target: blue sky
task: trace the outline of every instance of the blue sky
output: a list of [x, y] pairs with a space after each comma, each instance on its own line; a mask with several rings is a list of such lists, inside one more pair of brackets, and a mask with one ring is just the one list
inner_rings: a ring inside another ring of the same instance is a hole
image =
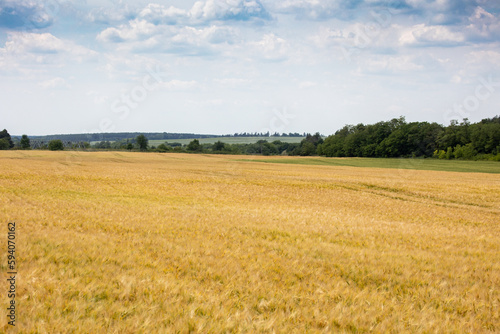
[[473, 122], [500, 114], [500, 2], [496, 0], [390, 0], [290, 0], [278, 1], [256, 0], [148, 1], [0, 0], [0, 99], [1, 127], [16, 135], [97, 132], [188, 132], [222, 134], [238, 132], [319, 132], [329, 135], [346, 124], [369, 123], [405, 116], [408, 121], [432, 121], [447, 125], [453, 119], [469, 118]]

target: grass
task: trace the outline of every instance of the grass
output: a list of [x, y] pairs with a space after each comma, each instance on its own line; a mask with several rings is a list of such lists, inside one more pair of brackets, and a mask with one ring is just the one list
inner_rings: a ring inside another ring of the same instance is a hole
[[[17, 331], [21, 333], [190, 333], [416, 333], [498, 333], [500, 329], [500, 176], [495, 174], [463, 173], [341, 166], [290, 164], [239, 161], [237, 156], [108, 152], [0, 151], [0, 220], [7, 231], [7, 222], [17, 221], [18, 281], [17, 302], [19, 319]], [[0, 331], [7, 332], [5, 292], [0, 317]], [[5, 272], [6, 254], [5, 250], [0, 261]]]
[[495, 173], [500, 173], [500, 163], [495, 161], [476, 161], [454, 160], [423, 159], [365, 158], [335, 158], [313, 157], [287, 157], [276, 156], [272, 157], [253, 157], [250, 159], [239, 159], [239, 161], [249, 161], [271, 163], [310, 165], [337, 166], [352, 167], [383, 168], [420, 170], [460, 172]]
[[[294, 143], [299, 143], [305, 137], [268, 137], [262, 136], [260, 137], [224, 137], [202, 138], [198, 139], [201, 144], [213, 144], [218, 141], [228, 144], [250, 144], [255, 143], [260, 140], [265, 140], [269, 142], [279, 140], [283, 142]], [[150, 146], [157, 146], [165, 142], [170, 143], [180, 143], [186, 145], [190, 143], [194, 138], [190, 139], [182, 139], [160, 140], [150, 140], [149, 143]]]

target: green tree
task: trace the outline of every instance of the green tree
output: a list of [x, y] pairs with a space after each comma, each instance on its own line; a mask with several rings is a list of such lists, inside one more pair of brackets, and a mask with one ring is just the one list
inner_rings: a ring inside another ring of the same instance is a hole
[[277, 150], [277, 154], [287, 154], [295, 148], [292, 144], [287, 142], [283, 142], [279, 140], [276, 140], [271, 143]]
[[0, 139], [4, 139], [6, 140], [8, 144], [8, 148], [6, 149], [10, 149], [14, 147], [14, 143], [13, 143], [10, 135], [6, 129], [0, 131]]
[[111, 149], [111, 143], [108, 141], [102, 141], [100, 142], [95, 144], [94, 147], [98, 149]]
[[300, 154], [302, 156], [310, 156], [315, 154], [316, 153], [316, 149], [313, 143], [309, 141], [305, 141], [301, 146], [299, 155]]
[[166, 144], [163, 143], [161, 144], [157, 147], [157, 150], [160, 152], [166, 152], [170, 150], [170, 146], [169, 148]]
[[[300, 144], [300, 147], [293, 150], [292, 154], [305, 156], [314, 155], [318, 152], [322, 152], [321, 144], [322, 145], [323, 144], [323, 140], [320, 134], [318, 132], [313, 135], [309, 134], [306, 135], [306, 138], [303, 139]], [[317, 146], [320, 146], [320, 147], [319, 151]]]
[[215, 142], [217, 143], [214, 143], [213, 147], [213, 151], [223, 151], [225, 147], [225, 144], [223, 142], [219, 141]]
[[455, 157], [461, 159], [467, 159], [469, 160], [474, 158], [478, 153], [473, 147], [472, 142], [468, 144], [463, 146], [458, 145], [455, 147], [454, 154]]
[[467, 119], [464, 119], [462, 123], [459, 124], [457, 120], [452, 120], [449, 126], [445, 127], [437, 140], [440, 149], [444, 150], [448, 147], [456, 147], [456, 145], [465, 145], [469, 142], [470, 132], [470, 124]]
[[130, 151], [133, 149], [133, 144], [132, 143], [128, 143], [126, 146], [126, 149]]
[[259, 149], [261, 154], [266, 156], [270, 155], [274, 155], [278, 153], [278, 149], [271, 143], [270, 143], [265, 140], [259, 140], [256, 145], [258, 145]]
[[462, 146], [460, 145], [458, 145], [454, 148], [453, 153], [455, 158], [458, 159], [462, 159], [464, 155]]
[[7, 139], [5, 138], [1, 138], [0, 141], [0, 150], [8, 150], [9, 148], [9, 143]]
[[64, 146], [62, 141], [60, 140], [51, 140], [48, 144], [48, 149], [53, 151], [60, 150], [64, 150]]
[[29, 137], [25, 134], [23, 134], [21, 139], [20, 141], [20, 145], [22, 149], [29, 149], [30, 147], [30, 141]]
[[145, 136], [141, 134], [142, 135], [140, 135], [136, 137], [136, 141], [139, 146], [139, 149], [142, 151], [146, 151], [148, 147], [148, 140]]
[[454, 156], [452, 147], [448, 147], [446, 153], [445, 157], [449, 160], [453, 158]]
[[445, 159], [446, 157], [446, 152], [444, 150], [435, 151], [437, 152], [437, 157], [440, 159]]
[[480, 123], [474, 124], [470, 126], [470, 142], [475, 150], [479, 153], [483, 153], [488, 154], [490, 153], [495, 154], [499, 153], [496, 147], [500, 146], [500, 118], [496, 117], [492, 119], [483, 119]]
[[183, 150], [182, 146], [177, 146], [173, 148], [173, 152], [175, 152], [179, 153], [183, 152]]
[[202, 148], [198, 139], [193, 139], [188, 145], [186, 149], [192, 152], [201, 151]]

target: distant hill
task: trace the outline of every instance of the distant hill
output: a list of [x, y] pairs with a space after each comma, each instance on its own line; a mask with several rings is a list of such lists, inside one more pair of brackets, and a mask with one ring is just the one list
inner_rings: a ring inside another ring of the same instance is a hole
[[[187, 133], [179, 133], [155, 132], [151, 133], [137, 132], [123, 132], [119, 133], [95, 133], [73, 134], [61, 134], [38, 136], [33, 136], [29, 135], [29, 139], [41, 142], [46, 142], [57, 139], [61, 140], [64, 142], [71, 142], [75, 143], [82, 142], [95, 142], [108, 141], [112, 142], [135, 138], [141, 134], [145, 135], [150, 141], [161, 140], [183, 140], [197, 138], [197, 139], [210, 138], [246, 137], [269, 137], [270, 133], [239, 133], [222, 135]], [[306, 134], [292, 133], [287, 134], [285, 133], [281, 134], [275, 133], [272, 137], [305, 137]], [[12, 136], [13, 139], [19, 140], [22, 136]]]
[[150, 140], [171, 140], [178, 139], [201, 138], [221, 137], [217, 135], [186, 133], [151, 133], [129, 132], [124, 132], [122, 133], [98, 133], [76, 134], [62, 134], [39, 136], [30, 136], [30, 139], [41, 141], [48, 141], [56, 139], [59, 139], [65, 142], [85, 142], [108, 141], [112, 142], [127, 139], [134, 138], [141, 134], [145, 135]]

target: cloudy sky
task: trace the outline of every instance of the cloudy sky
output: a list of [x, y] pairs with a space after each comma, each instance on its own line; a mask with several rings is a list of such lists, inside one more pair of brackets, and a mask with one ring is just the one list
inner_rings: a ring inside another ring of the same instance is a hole
[[448, 125], [451, 119], [469, 118], [473, 122], [500, 114], [500, 0], [274, 0], [137, 1], [121, 0], [0, 0], [0, 126], [14, 135], [98, 132], [187, 132], [221, 134], [239, 132], [317, 132], [329, 135], [346, 124], [371, 123], [404, 115], [408, 121], [433, 121]]

